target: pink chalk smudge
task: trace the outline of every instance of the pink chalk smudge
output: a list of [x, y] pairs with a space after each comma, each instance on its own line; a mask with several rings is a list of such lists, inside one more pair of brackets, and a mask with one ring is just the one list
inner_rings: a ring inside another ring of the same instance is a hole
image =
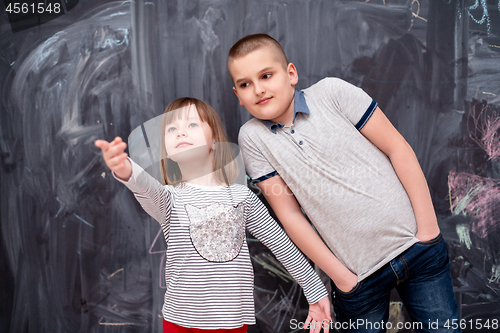
[[481, 103], [472, 106], [470, 112], [470, 120], [468, 123], [470, 138], [483, 149], [488, 155], [490, 160], [500, 158], [500, 116], [489, 104]]
[[482, 238], [486, 237], [488, 233], [500, 226], [500, 180], [483, 177], [465, 172], [458, 172], [453, 170], [449, 173], [448, 182], [451, 210], [454, 215], [463, 214], [471, 217], [471, 231]]

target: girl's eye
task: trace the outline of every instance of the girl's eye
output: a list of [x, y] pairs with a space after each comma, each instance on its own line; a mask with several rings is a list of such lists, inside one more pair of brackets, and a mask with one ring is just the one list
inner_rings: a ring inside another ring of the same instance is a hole
[[273, 75], [269, 73], [263, 75], [263, 79], [268, 79]]
[[188, 126], [191, 127], [196, 127], [199, 125], [196, 123], [192, 123]]
[[167, 129], [167, 132], [172, 132], [176, 130], [176, 128], [175, 127], [171, 127]]

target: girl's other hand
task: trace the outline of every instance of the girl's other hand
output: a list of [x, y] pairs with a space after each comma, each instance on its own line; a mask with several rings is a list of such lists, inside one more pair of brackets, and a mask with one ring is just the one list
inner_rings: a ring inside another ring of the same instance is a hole
[[120, 137], [116, 137], [112, 142], [108, 142], [104, 140], [96, 140], [95, 145], [100, 148], [102, 152], [103, 158], [108, 168], [119, 178], [123, 180], [128, 180], [132, 173], [132, 168], [130, 163], [127, 158], [128, 158], [128, 154], [124, 152], [127, 146]]
[[304, 329], [309, 328], [309, 333], [319, 333], [323, 327], [323, 333], [329, 333], [330, 324], [332, 319], [331, 317], [330, 304], [329, 296], [325, 296], [317, 302], [309, 305], [309, 311], [308, 316], [304, 324]]

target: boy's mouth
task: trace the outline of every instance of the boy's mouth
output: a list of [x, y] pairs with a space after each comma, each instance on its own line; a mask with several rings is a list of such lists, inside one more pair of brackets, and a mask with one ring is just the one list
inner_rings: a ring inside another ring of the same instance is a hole
[[191, 145], [193, 144], [186, 142], [181, 142], [177, 144], [176, 147], [177, 148], [179, 148]]
[[263, 98], [256, 103], [260, 105], [266, 104], [270, 101], [272, 97], [265, 97], [267, 98]]

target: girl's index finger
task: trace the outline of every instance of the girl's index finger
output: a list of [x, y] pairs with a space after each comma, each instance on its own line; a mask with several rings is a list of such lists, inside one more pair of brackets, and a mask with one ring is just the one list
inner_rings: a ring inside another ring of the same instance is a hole
[[121, 138], [117, 136], [110, 144], [111, 147], [121, 146], [125, 146], [123, 148], [123, 150], [126, 149], [127, 145]]
[[110, 145], [110, 143], [104, 140], [96, 140], [95, 142], [95, 146], [102, 149], [102, 150], [107, 151], [109, 149]]
[[115, 141], [115, 140], [110, 143], [109, 149], [114, 148], [116, 152], [117, 151], [120, 150], [120, 151], [124, 151], [127, 147], [127, 144], [121, 141]]

